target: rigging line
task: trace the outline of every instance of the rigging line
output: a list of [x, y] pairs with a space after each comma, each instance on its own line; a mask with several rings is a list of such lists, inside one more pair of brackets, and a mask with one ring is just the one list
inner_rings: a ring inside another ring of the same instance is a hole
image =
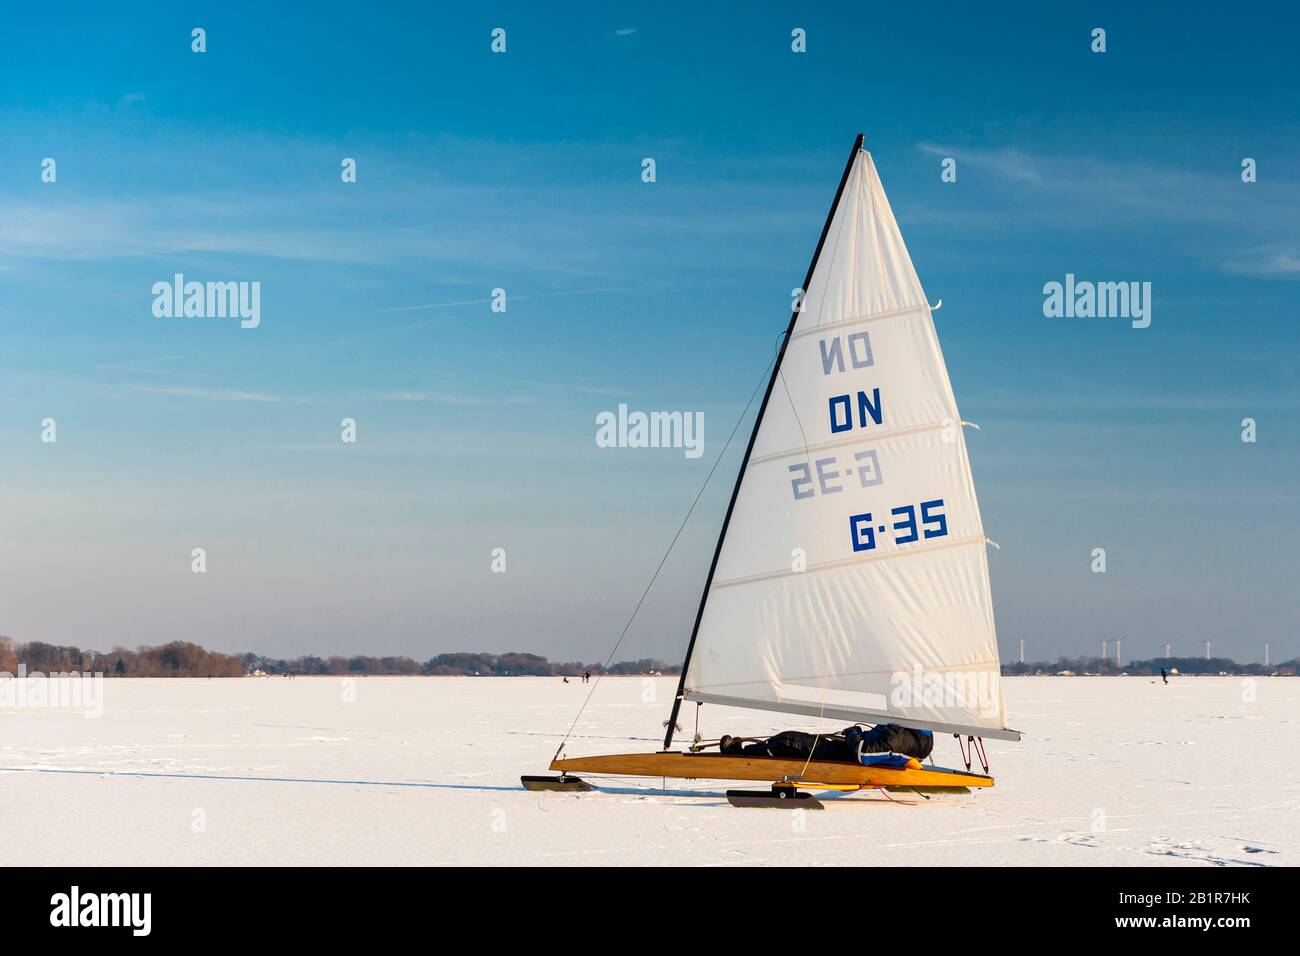
[[558, 759], [609, 666], [612, 659], [625, 637], [663, 567], [737, 432], [767, 378], [776, 360], [776, 353], [764, 369], [748, 401], [677, 530], [603, 666], [557, 750], [554, 759]]

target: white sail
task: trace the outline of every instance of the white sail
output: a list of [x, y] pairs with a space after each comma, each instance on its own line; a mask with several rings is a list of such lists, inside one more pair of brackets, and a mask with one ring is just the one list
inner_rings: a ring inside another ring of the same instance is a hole
[[984, 536], [960, 419], [927, 302], [869, 152], [856, 151], [757, 430], [722, 541], [682, 684], [685, 699], [874, 723], [886, 720], [922, 728], [1017, 739], [1018, 733], [1006, 729]]

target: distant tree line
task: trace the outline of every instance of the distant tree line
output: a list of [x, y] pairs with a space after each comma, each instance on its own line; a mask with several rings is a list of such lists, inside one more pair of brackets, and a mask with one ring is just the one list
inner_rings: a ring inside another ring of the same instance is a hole
[[107, 676], [138, 677], [237, 677], [258, 672], [279, 675], [371, 675], [578, 676], [584, 673], [626, 675], [659, 673], [680, 674], [680, 666], [653, 659], [622, 662], [606, 667], [578, 662], [553, 662], [539, 655], [514, 652], [499, 655], [467, 652], [440, 654], [422, 663], [406, 656], [306, 656], [284, 660], [251, 653], [233, 655], [209, 651], [193, 643], [176, 641], [157, 646], [140, 646], [133, 651], [119, 646], [106, 653], [38, 642], [15, 644], [9, 637], [0, 636], [0, 672], [16, 674], [21, 663], [29, 673], [99, 672]]
[[1119, 675], [1142, 676], [1158, 676], [1163, 668], [1168, 673], [1176, 672], [1181, 675], [1215, 675], [1224, 674], [1248, 676], [1295, 675], [1300, 664], [1300, 658], [1267, 666], [1257, 663], [1240, 664], [1228, 658], [1178, 657], [1143, 660], [1132, 660], [1118, 666], [1113, 658], [1085, 657], [1076, 658], [1062, 657], [1055, 662], [1015, 663], [1002, 665], [1002, 675], [1007, 676], [1044, 674], [1055, 675], [1063, 674], [1112, 676]]
[[[584, 673], [617, 675], [680, 674], [681, 666], [650, 658], [616, 663], [608, 667], [578, 662], [552, 662], [543, 656], [520, 652], [497, 654], [466, 652], [440, 654], [422, 662], [406, 656], [305, 656], [289, 659], [277, 659], [252, 653], [234, 655], [209, 651], [193, 643], [177, 641], [155, 646], [139, 646], [134, 651], [117, 645], [107, 653], [39, 642], [18, 644], [0, 635], [0, 673], [16, 674], [20, 663], [29, 673], [98, 672], [111, 677], [237, 677], [258, 672], [274, 675], [509, 676], [579, 676]], [[1265, 667], [1257, 663], [1240, 664], [1228, 658], [1185, 657], [1132, 660], [1118, 666], [1112, 658], [1086, 657], [1060, 657], [1056, 662], [1010, 663], [1001, 667], [1004, 676], [1045, 674], [1158, 676], [1162, 669], [1182, 675], [1295, 675], [1300, 667], [1300, 658]]]
[[79, 672], [102, 673], [106, 676], [151, 677], [238, 677], [244, 673], [240, 659], [232, 655], [209, 651], [193, 643], [177, 641], [157, 646], [139, 646], [134, 651], [118, 646], [106, 653], [38, 642], [15, 644], [8, 638], [0, 636], [0, 671], [16, 675], [19, 664], [25, 665], [27, 672], [54, 673]]
[[615, 663], [606, 669], [603, 665], [578, 662], [552, 662], [543, 656], [521, 652], [497, 654], [467, 652], [438, 654], [423, 663], [409, 657], [333, 656], [326, 658], [307, 656], [285, 660], [271, 658], [249, 653], [240, 657], [246, 673], [261, 671], [268, 674], [327, 675], [363, 674], [384, 675], [478, 676], [579, 676], [583, 673], [625, 675], [660, 673], [680, 674], [680, 665], [670, 665], [658, 658]]

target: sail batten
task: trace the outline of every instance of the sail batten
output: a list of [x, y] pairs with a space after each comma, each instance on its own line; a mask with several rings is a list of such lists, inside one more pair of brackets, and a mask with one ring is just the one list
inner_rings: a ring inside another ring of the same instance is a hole
[[882, 313], [845, 318], [832, 323], [825, 323], [817, 327], [807, 328], [793, 334], [791, 338], [799, 338], [808, 335], [821, 333], [831, 328], [843, 328], [862, 324], [866, 324], [909, 314], [913, 312], [930, 311], [929, 304], [924, 304], [908, 306]]
[[[829, 440], [765, 454], [751, 458], [747, 468], [767, 462], [798, 457], [806, 457], [809, 452], [818, 451], [862, 443], [860, 435], [845, 439]], [[874, 433], [873, 440], [877, 442], [890, 438], [913, 434], [917, 432], [935, 429], [951, 428], [954, 423], [952, 419], [934, 422]]]
[[673, 714], [682, 699], [854, 721], [879, 722], [992, 737], [1019, 737], [1006, 728], [984, 536], [960, 419], [928, 304], [869, 153], [857, 147], [847, 167], [751, 437], [705, 589]]
[[846, 559], [818, 564], [807, 564], [800, 570], [776, 571], [744, 578], [714, 580], [713, 589], [719, 589], [753, 582], [801, 575], [831, 570], [855, 564], [897, 560], [905, 560], [914, 555], [920, 555], [939, 550], [975, 545], [984, 546], [988, 539], [981, 536], [945, 541], [940, 544], [925, 546], [906, 553], [882, 554], [864, 558]]

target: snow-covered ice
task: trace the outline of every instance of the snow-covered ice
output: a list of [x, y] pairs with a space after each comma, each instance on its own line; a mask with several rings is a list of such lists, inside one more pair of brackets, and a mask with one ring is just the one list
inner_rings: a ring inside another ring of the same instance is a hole
[[[0, 864], [250, 864], [943, 865], [1272, 866], [1300, 864], [1300, 771], [1293, 760], [1300, 742], [1300, 679], [1176, 678], [1168, 688], [1147, 678], [1035, 678], [1005, 680], [1009, 723], [1025, 734], [1021, 743], [988, 742], [996, 788], [930, 800], [869, 792], [828, 797], [824, 813], [734, 809], [725, 803], [719, 782], [624, 779], [602, 779], [600, 793], [529, 793], [518, 787], [520, 773], [542, 773], [590, 687], [549, 678], [358, 678], [350, 687], [338, 678], [210, 680], [106, 680], [104, 714], [95, 720], [67, 710], [0, 710]], [[570, 755], [655, 750], [676, 679], [605, 678], [566, 748]], [[701, 728], [706, 737], [819, 726], [809, 719], [704, 707]], [[961, 766], [955, 740], [941, 736], [935, 752], [940, 765]], [[685, 706], [682, 721], [690, 737], [695, 707]]]

